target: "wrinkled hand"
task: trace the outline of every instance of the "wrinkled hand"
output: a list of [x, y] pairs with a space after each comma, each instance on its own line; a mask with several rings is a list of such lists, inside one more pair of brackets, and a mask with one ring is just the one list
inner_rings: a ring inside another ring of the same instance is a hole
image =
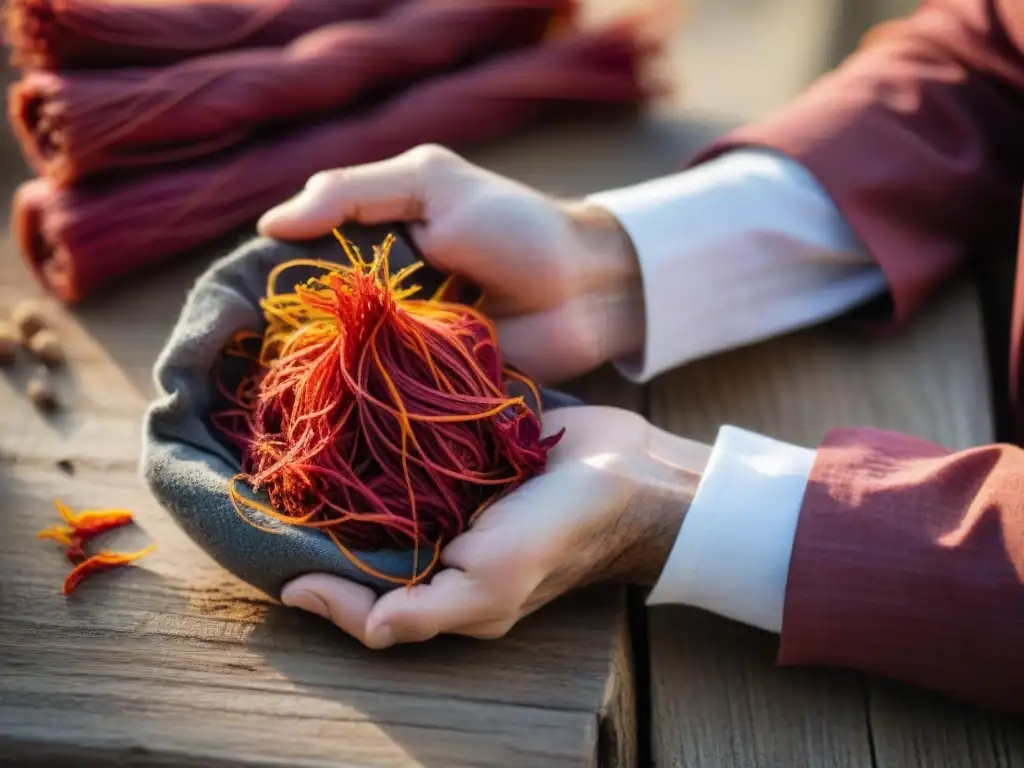
[[483, 310], [497, 322], [500, 345], [508, 360], [541, 382], [571, 378], [617, 357], [640, 351], [643, 341], [643, 310], [636, 256], [627, 235], [608, 211], [581, 203], [564, 204], [520, 184], [473, 165], [448, 150], [434, 146], [422, 146], [383, 162], [322, 172], [310, 178], [304, 192], [266, 213], [257, 226], [262, 234], [287, 241], [318, 237], [347, 222], [376, 223], [409, 222], [411, 235], [427, 262], [443, 272], [460, 274], [478, 285], [485, 293]]
[[486, 510], [470, 530], [451, 541], [442, 553], [442, 569], [428, 583], [394, 590], [377, 599], [370, 589], [337, 577], [320, 574], [299, 577], [284, 588], [282, 602], [323, 616], [372, 649], [425, 640], [446, 632], [484, 639], [502, 637], [516, 622], [567, 591], [596, 581], [613, 579], [653, 584], [669, 553], [707, 458], [707, 447], [662, 432], [631, 411], [605, 407], [573, 407], [546, 413], [543, 428], [548, 435], [566, 427], [564, 438], [551, 451], [547, 470]]

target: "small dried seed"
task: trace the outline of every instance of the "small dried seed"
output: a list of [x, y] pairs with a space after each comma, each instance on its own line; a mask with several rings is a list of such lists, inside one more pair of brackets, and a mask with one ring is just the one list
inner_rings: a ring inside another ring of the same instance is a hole
[[46, 372], [34, 374], [27, 384], [27, 394], [30, 400], [37, 409], [47, 412], [55, 410], [57, 406], [57, 397], [55, 387], [50, 377]]
[[55, 333], [49, 330], [41, 330], [30, 338], [28, 345], [29, 349], [40, 361], [49, 366], [54, 367], [63, 364], [65, 358], [62, 346]]
[[19, 331], [23, 341], [27, 341], [47, 326], [44, 307], [40, 301], [28, 299], [18, 304], [12, 312], [12, 319]]
[[17, 356], [18, 350], [21, 345], [19, 335], [17, 330], [13, 324], [5, 322], [0, 322], [0, 366], [6, 366], [12, 364], [15, 360]]

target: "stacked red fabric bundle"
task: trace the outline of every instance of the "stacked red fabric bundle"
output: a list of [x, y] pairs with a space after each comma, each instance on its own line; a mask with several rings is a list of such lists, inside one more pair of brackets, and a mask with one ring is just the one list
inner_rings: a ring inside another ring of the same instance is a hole
[[[298, 37], [285, 47], [248, 49], [201, 57], [164, 68], [127, 68], [115, 71], [78, 73], [31, 72], [12, 88], [8, 101], [11, 121], [34, 169], [65, 185], [87, 176], [121, 168], [152, 165], [202, 156], [244, 141], [263, 124], [308, 118], [338, 110], [356, 99], [396, 84], [407, 84], [484, 56], [533, 44], [542, 37], [563, 0], [455, 0], [422, 0], [401, 6], [379, 20], [333, 23]], [[418, 37], [430, 44], [412, 44]]]
[[5, 31], [13, 66], [29, 69], [67, 69], [169, 64], [212, 52], [247, 47], [280, 46], [304, 33], [333, 22], [372, 18], [408, 0], [187, 0], [8, 0], [5, 13]]
[[[193, 43], [208, 53], [161, 68], [130, 68], [68, 72], [32, 71], [12, 87], [9, 116], [29, 160], [41, 177], [24, 185], [15, 196], [13, 220], [25, 257], [43, 283], [65, 302], [77, 301], [144, 265], [203, 244], [247, 222], [297, 190], [318, 170], [382, 159], [424, 142], [455, 146], [505, 135], [553, 105], [571, 103], [636, 103], [649, 96], [641, 75], [651, 47], [630, 21], [594, 29], [572, 29], [573, 0], [382, 0], [370, 14], [368, 0], [331, 0], [360, 19], [333, 23], [297, 36], [295, 20], [276, 39], [268, 28], [236, 17], [242, 7], [256, 18], [288, 16], [289, 9], [323, 7], [309, 0], [239, 0], [193, 3], [162, 0], [145, 6], [186, 28], [186, 6], [196, 13], [235, 13], [235, 37], [210, 33]], [[76, 45], [69, 31], [83, 28], [76, 15], [74, 23], [48, 22], [63, 35], [48, 37], [35, 48], [23, 39], [15, 51], [43, 49], [60, 62], [88, 60], [89, 41], [101, 39], [94, 29]], [[19, 0], [18, 9], [46, 7], [57, 20], [65, 7], [84, 17], [86, 8], [142, 10], [124, 0]], [[132, 60], [132, 40], [122, 32], [124, 60]], [[233, 44], [265, 46], [223, 51]], [[174, 51], [173, 40], [164, 39], [163, 51]], [[284, 46], [265, 45], [270, 38]], [[102, 63], [116, 60], [112, 51]]]

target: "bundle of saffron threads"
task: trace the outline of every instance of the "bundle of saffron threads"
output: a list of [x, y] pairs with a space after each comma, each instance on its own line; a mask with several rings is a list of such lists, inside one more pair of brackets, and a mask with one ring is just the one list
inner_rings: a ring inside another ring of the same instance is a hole
[[[395, 583], [412, 583], [430, 574], [445, 543], [468, 528], [480, 511], [539, 472], [562, 433], [542, 438], [540, 417], [525, 399], [528, 395], [539, 410], [540, 397], [531, 381], [502, 362], [493, 324], [476, 308], [449, 299], [456, 284], [449, 279], [430, 298], [418, 298], [419, 286], [406, 283], [421, 262], [391, 274], [388, 257], [395, 237], [388, 236], [368, 261], [336, 231], [350, 263], [346, 264], [301, 259], [284, 263], [272, 270], [261, 306], [268, 325], [262, 336], [244, 331], [225, 352], [242, 355], [248, 342], [257, 341], [260, 349], [252, 352], [252, 369], [232, 393], [221, 387], [232, 406], [213, 415], [212, 421], [242, 452], [242, 472], [233, 479], [229, 490], [237, 512], [250, 523], [272, 532], [256, 512], [283, 523], [321, 529], [355, 565], [371, 575]], [[384, 549], [414, 550], [414, 567], [408, 580], [377, 573], [361, 562], [357, 553]], [[321, 273], [285, 293], [277, 290], [285, 272], [298, 267]], [[270, 504], [258, 502], [240, 492], [240, 482], [265, 495]], [[421, 569], [421, 549], [431, 553], [429, 566]], [[512, 396], [507, 389], [521, 385], [525, 395]]]

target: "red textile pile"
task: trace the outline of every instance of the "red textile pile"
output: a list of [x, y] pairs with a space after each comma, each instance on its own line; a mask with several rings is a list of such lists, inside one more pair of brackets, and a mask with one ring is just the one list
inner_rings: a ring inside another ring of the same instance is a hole
[[[284, 48], [257, 48], [206, 56], [164, 68], [140, 68], [80, 73], [31, 72], [12, 88], [8, 101], [11, 121], [33, 168], [62, 184], [105, 171], [177, 161], [206, 155], [243, 141], [263, 124], [308, 118], [340, 109], [352, 101], [387, 86], [410, 83], [483, 56], [534, 44], [543, 36], [559, 0], [426, 0], [402, 6], [380, 20], [335, 23], [302, 35]], [[410, 44], [419, 37], [430, 44]]]
[[334, 22], [372, 18], [407, 0], [8, 0], [5, 13], [5, 34], [14, 67], [51, 70], [169, 64], [216, 51], [242, 48], [284, 45], [304, 33]]
[[[25, 257], [41, 281], [61, 299], [73, 303], [145, 265], [202, 245], [251, 220], [301, 187], [318, 170], [379, 160], [425, 142], [456, 146], [506, 135], [555, 105], [574, 103], [637, 103], [649, 95], [640, 72], [652, 48], [631, 21], [590, 29], [564, 29], [572, 11], [571, 0], [404, 0], [400, 5], [391, 0], [380, 18], [335, 24], [295, 37], [289, 45], [203, 55], [163, 69], [131, 69], [68, 73], [30, 72], [13, 89], [9, 115], [40, 178], [27, 183], [15, 194], [12, 220]], [[284, 0], [238, 0], [189, 4], [192, 8], [271, 8], [284, 15]], [[146, 8], [177, 9], [182, 18], [186, 0], [163, 0]], [[97, 5], [101, 0], [64, 0], [75, 9]], [[332, 0], [339, 6], [366, 6], [366, 1]], [[104, 0], [103, 8], [140, 7]], [[75, 49], [62, 38], [62, 51]]]

